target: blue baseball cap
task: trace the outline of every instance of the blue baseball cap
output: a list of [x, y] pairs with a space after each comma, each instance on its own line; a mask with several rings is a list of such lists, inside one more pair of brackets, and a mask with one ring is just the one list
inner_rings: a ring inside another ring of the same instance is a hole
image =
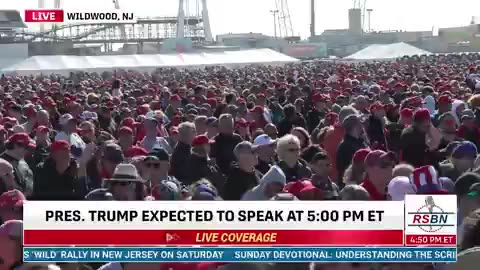
[[476, 145], [469, 141], [463, 141], [465, 142], [461, 142], [457, 147], [456, 146], [452, 153], [452, 157], [456, 159], [465, 159], [469, 158], [470, 159], [474, 159], [477, 157], [478, 151]]

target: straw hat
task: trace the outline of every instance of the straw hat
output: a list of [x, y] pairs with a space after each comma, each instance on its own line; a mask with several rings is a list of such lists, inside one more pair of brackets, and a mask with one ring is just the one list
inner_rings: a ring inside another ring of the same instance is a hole
[[136, 182], [145, 182], [140, 176], [135, 166], [131, 164], [119, 164], [115, 169], [115, 170], [112, 177], [104, 180], [111, 181], [115, 181]]

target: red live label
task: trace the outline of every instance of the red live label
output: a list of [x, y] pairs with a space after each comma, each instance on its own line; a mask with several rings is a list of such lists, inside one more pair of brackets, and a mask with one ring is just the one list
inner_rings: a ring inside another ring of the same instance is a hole
[[25, 10], [25, 22], [63, 22], [64, 20], [64, 12], [65, 11], [56, 9], [52, 10], [41, 9], [39, 10]]

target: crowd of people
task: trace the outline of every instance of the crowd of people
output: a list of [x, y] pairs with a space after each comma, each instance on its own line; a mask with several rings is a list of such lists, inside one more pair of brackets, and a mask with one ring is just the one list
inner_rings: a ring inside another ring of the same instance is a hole
[[336, 264], [318, 263], [304, 264], [193, 264], [189, 263], [139, 264], [124, 263], [39, 265], [22, 263], [22, 205], [27, 200], [306, 200], [403, 200], [406, 194], [456, 194], [458, 198], [459, 233], [458, 238], [459, 262], [451, 265], [409, 264], [407, 269], [475, 269], [480, 261], [480, 162], [478, 150], [480, 146], [480, 56], [476, 54], [406, 57], [394, 62], [342, 63], [315, 61], [283, 66], [251, 66], [239, 68], [212, 67], [191, 70], [163, 69], [150, 73], [123, 71], [97, 73], [77, 72], [66, 76], [54, 75], [24, 76], [2, 75], [0, 86], [0, 270], [21, 269], [177, 270], [252, 269], [294, 269], [337, 270], [404, 269], [403, 264]]

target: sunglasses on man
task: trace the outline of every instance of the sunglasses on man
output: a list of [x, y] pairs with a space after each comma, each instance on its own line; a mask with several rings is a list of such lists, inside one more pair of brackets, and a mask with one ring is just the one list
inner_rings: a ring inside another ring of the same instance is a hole
[[144, 165], [148, 168], [151, 168], [158, 169], [162, 166], [161, 165], [160, 163], [149, 163], [151, 162], [147, 163]]
[[123, 187], [127, 187], [131, 188], [135, 187], [136, 183], [137, 182], [129, 181], [112, 181], [112, 185], [115, 185]]
[[301, 150], [298, 148], [290, 148], [286, 150], [289, 152], [293, 153], [297, 153]]

